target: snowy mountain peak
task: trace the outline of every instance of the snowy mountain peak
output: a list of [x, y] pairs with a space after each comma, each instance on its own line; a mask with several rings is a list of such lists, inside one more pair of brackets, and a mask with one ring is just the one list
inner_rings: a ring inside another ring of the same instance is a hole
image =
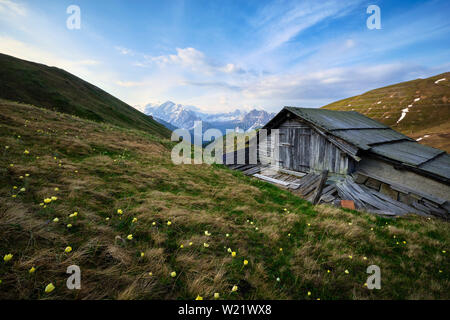
[[162, 119], [161, 123], [166, 122], [173, 126], [190, 130], [194, 128], [194, 122], [201, 120], [204, 122], [204, 127], [213, 128], [219, 128], [223, 133], [227, 129], [234, 129], [237, 127], [246, 131], [256, 129], [265, 125], [275, 114], [271, 114], [263, 110], [254, 109], [249, 112], [237, 109], [231, 112], [225, 113], [218, 113], [212, 114], [200, 112], [198, 108], [194, 106], [186, 106], [169, 101], [167, 101], [159, 105], [150, 103], [145, 106], [144, 111], [147, 115], [152, 115], [157, 121]]

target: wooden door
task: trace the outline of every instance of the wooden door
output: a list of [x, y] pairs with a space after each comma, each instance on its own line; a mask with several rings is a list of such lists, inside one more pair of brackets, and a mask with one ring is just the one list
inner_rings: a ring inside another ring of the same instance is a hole
[[304, 172], [308, 172], [310, 168], [310, 160], [311, 152], [310, 141], [311, 129], [307, 128], [280, 128], [280, 145], [279, 149], [280, 161], [280, 167], [290, 170]]

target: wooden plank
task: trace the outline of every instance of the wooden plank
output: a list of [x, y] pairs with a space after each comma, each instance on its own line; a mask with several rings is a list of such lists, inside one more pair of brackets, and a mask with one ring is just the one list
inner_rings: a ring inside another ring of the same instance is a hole
[[279, 171], [283, 173], [290, 174], [288, 175], [293, 175], [299, 177], [303, 177], [307, 175], [307, 173], [301, 172], [290, 170], [284, 168], [280, 168]]
[[262, 180], [287, 187], [289, 186], [289, 183], [287, 183], [283, 181], [269, 177], [260, 174], [256, 174], [253, 176]]
[[253, 167], [242, 172], [246, 175], [252, 175], [256, 173], [260, 172], [260, 166], [257, 166]]
[[324, 170], [321, 175], [318, 187], [316, 188], [316, 192], [314, 197], [313, 200], [313, 204], [317, 204], [322, 193], [323, 188], [327, 179], [328, 174], [328, 170]]

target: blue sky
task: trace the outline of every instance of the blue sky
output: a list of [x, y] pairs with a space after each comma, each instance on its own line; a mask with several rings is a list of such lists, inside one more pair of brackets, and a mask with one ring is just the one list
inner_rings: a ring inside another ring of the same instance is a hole
[[[351, 0], [328, 1], [196, 0], [139, 1], [97, 0], [50, 1], [0, 0], [0, 52], [65, 69], [105, 90], [132, 105], [163, 102], [167, 100], [198, 107], [208, 112], [227, 112], [238, 108], [249, 109], [255, 107], [277, 112], [284, 105], [316, 107], [382, 86], [450, 71], [450, 1], [443, 0], [425, 1], [369, 1]], [[66, 8], [73, 3], [81, 8], [81, 30], [68, 30]], [[381, 30], [369, 30], [366, 25], [368, 6], [375, 4], [381, 8]]]

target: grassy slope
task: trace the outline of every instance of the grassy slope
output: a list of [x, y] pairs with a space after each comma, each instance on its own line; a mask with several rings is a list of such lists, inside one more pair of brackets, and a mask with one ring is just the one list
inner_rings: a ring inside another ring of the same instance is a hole
[[[372, 118], [386, 124], [399, 131], [411, 137], [416, 139], [425, 135], [430, 135], [419, 142], [425, 144], [450, 152], [450, 72], [428, 78], [409, 81], [373, 90], [357, 96], [338, 101], [323, 107], [324, 109], [341, 110], [355, 110]], [[398, 125], [396, 122], [400, 117], [403, 109], [411, 104], [413, 105], [409, 110], [404, 119]], [[446, 80], [435, 84], [435, 81], [446, 77]], [[413, 100], [417, 98], [421, 99], [416, 102]]]
[[0, 54], [0, 98], [27, 103], [50, 109], [75, 115], [95, 121], [106, 122], [128, 128], [136, 128], [167, 137], [171, 132], [162, 125], [130, 106], [102, 90], [63, 70], [15, 58], [11, 56]]
[[[6, 263], [0, 260], [0, 298], [49, 299], [61, 298], [66, 299], [194, 299], [198, 294], [207, 299], [218, 291], [224, 299], [360, 299], [389, 298], [396, 299], [429, 298], [450, 299], [450, 290], [448, 254], [450, 237], [449, 223], [415, 216], [390, 220], [363, 213], [322, 206], [315, 207], [289, 193], [269, 184], [249, 178], [220, 166], [194, 165], [174, 166], [170, 160], [170, 142], [144, 132], [85, 120], [65, 114], [16, 103], [0, 101], [0, 239], [0, 255], [13, 254], [13, 259]], [[380, 265], [382, 273], [382, 289], [371, 291], [364, 286], [367, 265]], [[82, 273], [82, 286], [80, 291], [66, 289], [66, 268], [73, 264], [80, 265]], [[50, 195], [59, 198], [44, 207], [39, 204]], [[51, 282], [57, 287], [51, 294], [44, 293], [45, 286]], [[238, 254], [233, 259], [225, 248], [231, 248]], [[237, 284], [240, 290], [232, 294], [230, 289]], [[74, 249], [71, 253], [63, 253], [67, 245]], [[75, 210], [79, 213], [75, 219], [68, 216]], [[33, 275], [28, 272], [33, 265], [37, 269]], [[121, 218], [116, 212], [120, 207], [124, 212]], [[177, 272], [175, 279], [168, 275], [173, 271]], [[133, 234], [133, 240], [126, 240], [128, 234]], [[243, 267], [243, 259], [250, 261]], [[57, 216], [60, 222], [51, 222]], [[206, 229], [212, 236], [204, 235]]]

